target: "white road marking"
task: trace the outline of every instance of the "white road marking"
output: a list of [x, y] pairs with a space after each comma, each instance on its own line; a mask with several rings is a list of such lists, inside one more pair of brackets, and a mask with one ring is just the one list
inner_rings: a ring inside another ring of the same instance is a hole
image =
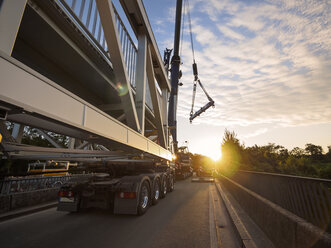
[[212, 192], [212, 185], [210, 185], [209, 188], [209, 215], [210, 233], [210, 247], [213, 248], [218, 248], [218, 242], [216, 230], [215, 217], [214, 205], [213, 201]]

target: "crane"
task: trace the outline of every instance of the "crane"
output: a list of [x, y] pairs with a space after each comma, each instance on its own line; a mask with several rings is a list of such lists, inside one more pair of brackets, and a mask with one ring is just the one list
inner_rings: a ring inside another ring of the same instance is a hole
[[[172, 50], [166, 49], [165, 53], [164, 58], [167, 58], [164, 63], [168, 63], [167, 68], [171, 62], [171, 90], [169, 100], [168, 124], [171, 134], [173, 141], [175, 155], [178, 149], [177, 130], [177, 119], [176, 115], [178, 98], [178, 86], [180, 85], [179, 80], [182, 74], [180, 70], [181, 59], [179, 54], [180, 38], [181, 27], [182, 9], [182, 0], [177, 0], [176, 7], [175, 31], [174, 40], [174, 54], [170, 62], [169, 59]], [[193, 119], [194, 119], [200, 115], [212, 106], [215, 107], [215, 102], [209, 95], [199, 79], [197, 65], [195, 61], [193, 41], [192, 28], [189, 7], [188, 8], [188, 16], [190, 32], [191, 44], [193, 59], [193, 65], [192, 63], [194, 79], [193, 90], [192, 103], [190, 115], [189, 119], [192, 124]], [[207, 98], [209, 102], [194, 113], [193, 113], [196, 92], [197, 88], [197, 84], [201, 87]]]

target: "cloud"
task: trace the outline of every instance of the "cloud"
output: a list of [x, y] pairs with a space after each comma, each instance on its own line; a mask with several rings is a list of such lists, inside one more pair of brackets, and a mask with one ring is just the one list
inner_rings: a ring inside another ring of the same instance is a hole
[[225, 26], [219, 25], [218, 24], [218, 29], [226, 36], [230, 37], [231, 38], [242, 40], [244, 39], [244, 36], [241, 34], [232, 30], [231, 28]]
[[243, 138], [249, 138], [254, 137], [265, 133], [269, 130], [266, 128], [262, 128], [257, 130], [256, 131], [243, 136]]
[[[208, 110], [196, 119], [196, 123], [204, 123], [217, 126], [236, 125], [244, 126], [267, 123], [277, 126], [286, 126], [305, 125], [331, 122], [331, 25], [330, 6], [324, 1], [266, 1], [262, 2], [244, 1], [209, 1], [195, 0], [191, 12], [195, 40], [196, 54], [200, 79], [216, 103], [216, 108]], [[183, 77], [181, 81], [185, 84], [180, 88], [178, 110], [178, 114], [183, 117], [188, 117], [191, 104], [193, 76], [191, 70], [192, 55], [189, 42], [182, 42]], [[196, 98], [196, 110], [207, 102], [200, 88]]]

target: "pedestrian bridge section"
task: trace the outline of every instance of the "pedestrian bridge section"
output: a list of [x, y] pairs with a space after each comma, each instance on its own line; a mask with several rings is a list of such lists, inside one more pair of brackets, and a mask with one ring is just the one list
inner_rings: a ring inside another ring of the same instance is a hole
[[[121, 0], [122, 17], [110, 1], [80, 0], [49, 0], [15, 1], [5, 0], [1, 2], [0, 17], [0, 58], [1, 87], [0, 94], [1, 119], [16, 123], [10, 139], [4, 124], [0, 130], [5, 138], [2, 143], [3, 148], [8, 148], [8, 155], [25, 158], [30, 150], [19, 144], [25, 126], [35, 127], [47, 138], [47, 130], [70, 137], [70, 148], [76, 150], [76, 148], [93, 150], [102, 147], [103, 157], [109, 151], [127, 151], [134, 155], [143, 153], [170, 160], [172, 155], [169, 151], [172, 142], [168, 140], [167, 113], [167, 102], [170, 85], [154, 36], [141, 0], [131, 1]], [[38, 149], [34, 149], [34, 158], [37, 158]], [[55, 148], [63, 148], [51, 142]]]

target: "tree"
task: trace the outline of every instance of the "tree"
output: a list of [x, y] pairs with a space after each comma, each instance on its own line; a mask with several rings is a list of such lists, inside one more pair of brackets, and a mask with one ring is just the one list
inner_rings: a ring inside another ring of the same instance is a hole
[[305, 152], [306, 151], [298, 147], [294, 147], [290, 152], [290, 156], [291, 155], [298, 158], [304, 156]]
[[310, 157], [314, 160], [318, 160], [321, 159], [323, 152], [323, 150], [321, 146], [314, 145], [314, 144], [309, 143], [305, 145], [305, 151], [307, 155], [312, 156]]
[[222, 165], [223, 171], [227, 174], [232, 174], [237, 170], [239, 169], [242, 159], [242, 155], [243, 147], [240, 143], [240, 142], [235, 133], [236, 132], [230, 132], [230, 131], [226, 129], [224, 135], [221, 146], [222, 152]]
[[328, 152], [326, 153], [326, 157], [327, 161], [331, 162], [331, 145], [329, 145], [328, 148]]

